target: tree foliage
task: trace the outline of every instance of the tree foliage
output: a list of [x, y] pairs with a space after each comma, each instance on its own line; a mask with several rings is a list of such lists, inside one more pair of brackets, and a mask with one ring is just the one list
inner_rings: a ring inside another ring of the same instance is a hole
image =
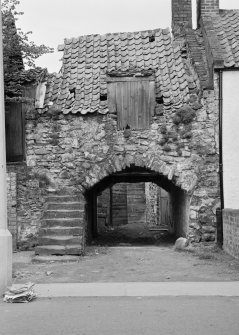
[[29, 39], [32, 32], [23, 32], [20, 28], [16, 28], [16, 24], [18, 17], [24, 14], [16, 9], [21, 1], [15, 0], [2, 0], [2, 14], [3, 46], [4, 77], [5, 85], [5, 96], [6, 100], [19, 99], [22, 95], [23, 85], [25, 81], [31, 81], [34, 74], [38, 71], [25, 71], [25, 66], [32, 68], [35, 68], [35, 60], [44, 54], [53, 52], [53, 49], [43, 45], [39, 46]]

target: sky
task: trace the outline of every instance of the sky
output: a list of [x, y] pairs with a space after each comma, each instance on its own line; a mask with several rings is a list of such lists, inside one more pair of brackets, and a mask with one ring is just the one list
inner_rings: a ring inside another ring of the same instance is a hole
[[[76, 37], [89, 34], [101, 34], [117, 32], [133, 31], [171, 27], [171, 0], [39, 0], [20, 0], [19, 10], [23, 11], [24, 13], [17, 22], [17, 26], [21, 28], [24, 32], [32, 31], [31, 39], [38, 45], [43, 44], [54, 48], [56, 52], [41, 57], [36, 61], [36, 65], [43, 67], [47, 67], [49, 72], [59, 72], [61, 66], [60, 59], [63, 54], [57, 51], [57, 46], [64, 43], [64, 38]], [[239, 0], [220, 0], [220, 8], [231, 9], [239, 9]], [[195, 4], [196, 0], [192, 0], [193, 4], [193, 11], [195, 15]]]

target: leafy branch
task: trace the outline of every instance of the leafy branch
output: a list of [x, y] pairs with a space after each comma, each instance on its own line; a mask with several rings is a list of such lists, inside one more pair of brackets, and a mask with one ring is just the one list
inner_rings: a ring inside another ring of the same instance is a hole
[[23, 13], [17, 10], [17, 7], [21, 1], [15, 0], [3, 0], [2, 5], [3, 48], [4, 77], [5, 83], [5, 99], [8, 100], [19, 98], [22, 96], [24, 82], [27, 78], [27, 73], [24, 69], [26, 65], [31, 68], [35, 68], [35, 60], [44, 54], [53, 52], [55, 49], [43, 45], [37, 45], [29, 39], [32, 32], [23, 32], [20, 28], [16, 28], [16, 22]]

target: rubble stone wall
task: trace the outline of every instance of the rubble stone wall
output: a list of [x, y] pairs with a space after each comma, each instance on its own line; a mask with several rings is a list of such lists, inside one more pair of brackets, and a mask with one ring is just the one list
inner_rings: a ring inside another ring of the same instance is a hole
[[12, 172], [8, 173], [7, 174], [7, 212], [8, 228], [12, 235], [13, 249], [14, 250], [16, 250], [17, 246], [18, 232], [17, 218], [16, 205], [17, 198], [16, 200], [16, 173]]
[[156, 184], [152, 183], [145, 183], [146, 206], [146, 221], [149, 226], [155, 226], [160, 225], [161, 218], [160, 207], [160, 189]]
[[[8, 190], [11, 191], [11, 196], [8, 191], [8, 213], [12, 213], [8, 220], [9, 222], [9, 229], [13, 235], [13, 241], [16, 236], [15, 246], [22, 250], [34, 248], [37, 242], [37, 235], [41, 222], [41, 218], [44, 212], [45, 206], [45, 198], [47, 191], [48, 184], [46, 179], [42, 178], [39, 174], [37, 174], [27, 167], [25, 163], [16, 165], [12, 164], [7, 166], [8, 174]], [[14, 185], [16, 186], [14, 191]], [[11, 219], [14, 217], [15, 220]]]
[[224, 250], [234, 257], [239, 258], [239, 210], [228, 209], [224, 209], [223, 214], [223, 246]]
[[[167, 180], [169, 185], [174, 185], [186, 195], [190, 204], [187, 226], [187, 234], [193, 241], [211, 241], [215, 240], [216, 224], [215, 213], [219, 203], [218, 150], [218, 102], [217, 98], [218, 78], [215, 77], [215, 91], [203, 91], [196, 90], [192, 93], [188, 104], [181, 109], [157, 104], [149, 129], [139, 130], [117, 130], [117, 122], [116, 115], [108, 114], [104, 115], [94, 114], [89, 115], [69, 114], [65, 115], [60, 111], [51, 110], [41, 115], [30, 105], [26, 112], [26, 164], [19, 167], [9, 167], [10, 171], [17, 172], [17, 221], [19, 228], [18, 244], [23, 245], [34, 246], [45, 204], [45, 195], [48, 189], [52, 188], [56, 190], [82, 194], [106, 177], [130, 167], [142, 167], [151, 171], [157, 172]], [[186, 110], [188, 119], [184, 120]]]

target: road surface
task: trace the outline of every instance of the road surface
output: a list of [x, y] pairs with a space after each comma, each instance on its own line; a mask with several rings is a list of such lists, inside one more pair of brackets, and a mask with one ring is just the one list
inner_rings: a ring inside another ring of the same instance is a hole
[[0, 302], [0, 335], [7, 335], [91, 335], [139, 335], [143, 334], [150, 335], [226, 335], [239, 335], [239, 320], [238, 316], [239, 306], [239, 298], [229, 297], [162, 297], [118, 297], [66, 298], [38, 299], [33, 302], [26, 304], [9, 304]]

